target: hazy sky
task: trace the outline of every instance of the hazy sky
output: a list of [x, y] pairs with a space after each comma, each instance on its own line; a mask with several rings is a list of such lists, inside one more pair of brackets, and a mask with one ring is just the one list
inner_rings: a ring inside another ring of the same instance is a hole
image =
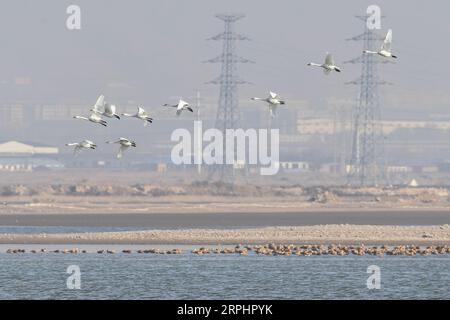
[[[382, 34], [389, 28], [393, 28], [393, 49], [400, 58], [396, 64], [379, 66], [382, 78], [396, 85], [381, 89], [388, 108], [402, 110], [407, 113], [414, 109], [428, 109], [450, 107], [449, 75], [450, 64], [446, 62], [450, 51], [450, 2], [446, 0], [422, 1], [372, 1], [350, 0], [343, 1], [255, 0], [193, 0], [189, 1], [159, 0], [57, 0], [3, 0], [0, 5], [0, 98], [2, 102], [20, 100], [54, 103], [82, 102], [95, 100], [99, 93], [107, 93], [109, 100], [134, 101], [148, 105], [159, 105], [178, 96], [191, 97], [198, 87], [205, 96], [216, 96], [218, 87], [203, 84], [219, 75], [220, 65], [202, 64], [204, 60], [217, 56], [221, 51], [221, 42], [204, 40], [222, 31], [224, 23], [213, 16], [217, 13], [242, 13], [247, 16], [236, 24], [237, 31], [250, 37], [254, 41], [238, 43], [238, 54], [257, 62], [241, 66], [239, 70], [241, 77], [255, 84], [240, 88], [241, 98], [265, 94], [270, 88], [289, 100], [306, 100], [311, 104], [320, 105], [327, 97], [354, 99], [357, 89], [343, 84], [359, 76], [360, 65], [342, 64], [343, 73], [325, 77], [320, 70], [306, 67], [306, 63], [311, 61], [322, 62], [326, 51], [332, 52], [338, 64], [359, 55], [362, 49], [362, 43], [349, 42], [344, 39], [363, 32], [364, 23], [354, 18], [354, 14], [363, 14], [369, 4], [379, 4], [385, 17], [382, 26]], [[66, 30], [66, 7], [75, 3], [81, 7], [82, 30], [77, 31]], [[16, 77], [31, 77], [31, 86], [14, 86]]]

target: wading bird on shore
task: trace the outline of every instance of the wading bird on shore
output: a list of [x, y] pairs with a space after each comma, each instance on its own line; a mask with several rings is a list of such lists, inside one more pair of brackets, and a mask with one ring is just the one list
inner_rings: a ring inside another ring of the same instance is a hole
[[377, 54], [383, 57], [388, 58], [392, 58], [396, 59], [398, 57], [397, 56], [392, 54], [391, 50], [392, 38], [392, 31], [390, 28], [387, 33], [384, 41], [380, 51], [376, 51], [364, 50], [363, 53], [373, 54]]
[[193, 112], [193, 110], [189, 105], [189, 103], [185, 101], [180, 99], [178, 103], [179, 104], [174, 105], [164, 104], [163, 106], [176, 108], [176, 115], [179, 116], [183, 110], [188, 110], [191, 112]]
[[276, 108], [280, 105], [284, 105], [285, 103], [285, 101], [280, 99], [279, 95], [278, 94], [271, 91], [269, 93], [269, 97], [265, 98], [262, 98], [254, 97], [250, 99], [257, 101], [262, 101], [267, 102], [269, 106], [269, 110], [272, 117], [276, 114]]
[[311, 62], [306, 65], [311, 66], [323, 68], [323, 70], [324, 74], [328, 75], [332, 71], [341, 72], [341, 69], [337, 66], [335, 64], [333, 57], [330, 53], [327, 53], [326, 56], [324, 64], [320, 64], [312, 62]]
[[119, 140], [115, 141], [108, 141], [105, 143], [112, 144], [116, 143], [120, 144], [119, 151], [117, 155], [117, 158], [122, 158], [123, 154], [123, 152], [127, 150], [130, 147], [136, 147], [136, 143], [133, 141], [126, 138], [120, 137]]
[[145, 127], [148, 123], [152, 123], [153, 122], [153, 118], [151, 118], [147, 112], [141, 107], [137, 107], [137, 113], [134, 114], [122, 113], [123, 116], [130, 117], [134, 117], [136, 118], [144, 121], [144, 125]]
[[95, 150], [97, 146], [95, 143], [89, 140], [83, 140], [83, 141], [76, 143], [67, 143], [66, 146], [74, 146], [74, 155], [76, 155], [80, 153], [82, 149], [93, 149]]

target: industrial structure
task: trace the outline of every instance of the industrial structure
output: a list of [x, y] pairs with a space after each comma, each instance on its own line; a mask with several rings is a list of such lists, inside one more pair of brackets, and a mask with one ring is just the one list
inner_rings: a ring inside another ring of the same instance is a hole
[[[361, 63], [362, 67], [361, 76], [357, 79], [348, 83], [349, 84], [359, 85], [359, 97], [353, 114], [352, 125], [352, 146], [350, 162], [348, 169], [348, 183], [352, 184], [367, 185], [374, 185], [380, 183], [384, 175], [383, 146], [383, 138], [380, 117], [381, 119], [378, 91], [378, 86], [387, 82], [380, 81], [377, 75], [377, 65], [380, 63], [388, 63], [386, 60], [382, 61], [377, 55], [362, 54], [362, 55], [345, 63]], [[365, 30], [363, 34], [347, 39], [351, 41], [358, 41], [363, 42], [363, 49], [375, 51], [377, 49], [379, 41], [384, 39], [378, 35], [376, 31], [367, 27], [366, 23], [369, 16], [355, 16], [364, 22]]]
[[[215, 58], [205, 61], [211, 63], [221, 63], [221, 73], [219, 77], [207, 83], [220, 85], [220, 89], [215, 128], [221, 130], [225, 138], [226, 129], [235, 129], [240, 127], [240, 116], [238, 94], [238, 85], [248, 83], [237, 76], [237, 63], [249, 63], [253, 61], [238, 56], [235, 52], [237, 41], [246, 41], [250, 40], [249, 38], [234, 32], [234, 25], [236, 21], [245, 17], [245, 15], [239, 14], [231, 15], [223, 14], [219, 14], [215, 16], [224, 21], [225, 25], [224, 32], [208, 39], [209, 40], [222, 41], [222, 54]], [[212, 174], [217, 176], [223, 181], [227, 181], [231, 182], [234, 180], [235, 166], [227, 165], [216, 165], [212, 166]], [[246, 165], [239, 164], [240, 171], [246, 171]], [[223, 160], [226, 156], [225, 143], [223, 143]]]
[[11, 172], [18, 171], [32, 171], [38, 168], [43, 169], [61, 169], [63, 166], [57, 159], [59, 152], [58, 148], [44, 145], [36, 145], [15, 141], [8, 141], [0, 144], [0, 171], [7, 171]]

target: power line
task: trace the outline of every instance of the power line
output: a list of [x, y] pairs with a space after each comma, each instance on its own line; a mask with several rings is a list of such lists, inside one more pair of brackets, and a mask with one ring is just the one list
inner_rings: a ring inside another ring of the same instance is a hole
[[[221, 63], [221, 73], [219, 77], [207, 83], [220, 85], [220, 90], [216, 120], [216, 129], [221, 130], [225, 139], [225, 133], [227, 129], [237, 129], [240, 125], [240, 118], [238, 92], [238, 85], [249, 83], [237, 77], [237, 63], [252, 63], [252, 61], [236, 55], [235, 50], [237, 41], [249, 41], [249, 38], [234, 32], [234, 23], [239, 20], [245, 17], [245, 15], [239, 14], [232, 15], [222, 14], [217, 14], [215, 17], [225, 22], [224, 32], [210, 38], [207, 40], [222, 41], [222, 54], [205, 62], [214, 63]], [[234, 166], [225, 164], [221, 165], [213, 165], [212, 174], [218, 174], [223, 182], [226, 180], [230, 182], [234, 182]], [[226, 155], [226, 145], [224, 140], [222, 154], [225, 163]]]
[[[379, 103], [378, 86], [383, 85], [388, 83], [384, 81], [380, 81], [377, 75], [377, 65], [380, 63], [389, 63], [385, 60], [381, 62], [376, 55], [368, 54], [362, 54], [361, 56], [346, 62], [354, 64], [359, 63], [362, 65], [361, 76], [357, 79], [348, 83], [349, 84], [358, 85], [360, 89], [358, 100], [353, 112], [352, 127], [352, 145], [350, 163], [350, 167], [348, 171], [348, 181], [350, 184], [369, 185], [374, 185], [379, 183], [384, 174], [382, 157], [383, 149], [382, 129], [380, 120], [381, 116]], [[346, 40], [363, 42], [364, 49], [373, 51], [377, 51], [377, 45], [378, 41], [383, 39], [373, 30], [366, 27], [364, 33]], [[355, 16], [366, 24], [368, 16]]]

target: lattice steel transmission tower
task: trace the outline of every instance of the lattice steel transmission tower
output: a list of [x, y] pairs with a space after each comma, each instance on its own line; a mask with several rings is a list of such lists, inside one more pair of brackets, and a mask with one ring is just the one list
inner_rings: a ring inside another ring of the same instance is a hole
[[[246, 40], [251, 40], [247, 37], [234, 32], [234, 23], [240, 19], [245, 17], [245, 15], [239, 14], [234, 15], [218, 14], [214, 17], [224, 20], [225, 26], [224, 32], [208, 39], [209, 40], [223, 41], [222, 48], [222, 54], [215, 58], [205, 61], [211, 63], [221, 63], [221, 74], [218, 78], [206, 83], [220, 85], [220, 90], [216, 120], [216, 128], [222, 131], [224, 138], [226, 129], [235, 129], [240, 127], [240, 116], [238, 100], [238, 85], [248, 83], [237, 76], [237, 63], [250, 63], [251, 61], [236, 55], [235, 50], [237, 41]], [[233, 181], [235, 172], [232, 165], [224, 165], [213, 165], [213, 173], [219, 175], [222, 180]], [[226, 155], [225, 146], [225, 139], [224, 141], [223, 158], [225, 162]], [[245, 167], [243, 170], [246, 171]]]
[[[352, 127], [352, 145], [350, 163], [348, 174], [348, 184], [371, 185], [375, 185], [382, 182], [384, 175], [384, 163], [383, 159], [384, 151], [384, 141], [381, 123], [381, 116], [378, 91], [378, 86], [387, 83], [378, 79], [377, 72], [377, 64], [390, 62], [383, 60], [377, 55], [371, 54], [362, 54], [362, 55], [345, 63], [361, 63], [362, 67], [361, 76], [357, 79], [348, 83], [349, 84], [358, 85], [360, 88], [358, 100], [353, 112]], [[380, 41], [384, 39], [374, 30], [367, 28], [366, 23], [368, 16], [355, 16], [364, 22], [365, 26], [365, 31], [361, 34], [346, 40], [363, 42], [363, 49], [374, 51], [378, 51], [381, 46]]]

